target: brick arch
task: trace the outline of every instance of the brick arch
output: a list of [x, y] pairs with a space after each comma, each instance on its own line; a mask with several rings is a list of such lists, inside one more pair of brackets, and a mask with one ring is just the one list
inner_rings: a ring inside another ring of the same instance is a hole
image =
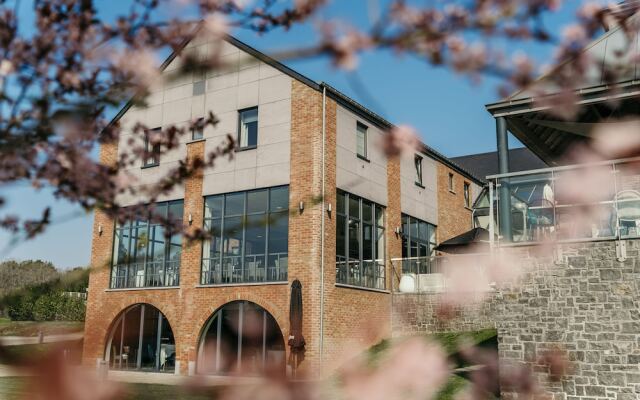
[[172, 314], [171, 312], [167, 313], [163, 306], [163, 301], [146, 295], [134, 295], [136, 296], [121, 298], [117, 303], [110, 306], [103, 317], [105, 321], [108, 321], [108, 326], [104, 335], [102, 335], [99, 347], [104, 355], [106, 351], [106, 346], [117, 320], [124, 311], [134, 306], [143, 304], [152, 306], [159, 310], [167, 321], [173, 333], [176, 346], [177, 348], [179, 338], [177, 334], [177, 329], [179, 326], [179, 322], [177, 316]]
[[278, 310], [274, 304], [260, 296], [247, 293], [242, 296], [236, 294], [232, 294], [220, 298], [216, 301], [212, 302], [212, 305], [207, 308], [202, 308], [195, 319], [194, 331], [198, 333], [193, 337], [191, 345], [193, 349], [197, 349], [202, 335], [207, 322], [214, 314], [218, 310], [226, 304], [236, 301], [248, 301], [256, 304], [266, 310], [276, 321], [283, 337], [283, 340], [286, 346], [289, 329], [288, 319], [286, 317], [286, 312]]

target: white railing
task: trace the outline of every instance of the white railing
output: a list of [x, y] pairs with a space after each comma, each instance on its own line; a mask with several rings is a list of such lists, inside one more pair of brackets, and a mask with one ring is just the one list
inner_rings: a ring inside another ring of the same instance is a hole
[[489, 216], [488, 227], [491, 239], [498, 245], [507, 245], [548, 241], [585, 241], [623, 239], [640, 237], [640, 158], [627, 159], [543, 169], [488, 176], [490, 188], [489, 192], [491, 208], [473, 210], [476, 215], [482, 214]]
[[491, 255], [489, 252], [477, 254], [457, 254], [434, 256], [419, 257], [397, 258], [391, 259], [392, 280], [392, 291], [395, 293], [440, 293], [446, 291], [448, 278], [453, 274], [462, 273], [468, 269], [483, 269], [488, 265]]

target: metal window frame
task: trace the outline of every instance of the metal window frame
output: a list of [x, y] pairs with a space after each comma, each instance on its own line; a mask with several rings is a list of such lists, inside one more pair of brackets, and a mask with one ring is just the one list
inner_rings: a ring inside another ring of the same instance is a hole
[[[240, 150], [251, 149], [257, 147], [258, 138], [259, 132], [258, 126], [259, 122], [259, 106], [251, 106], [253, 107], [248, 107], [241, 109], [237, 110], [238, 116], [237, 133], [236, 137], [237, 143], [236, 149]], [[248, 144], [248, 137], [247, 140], [247, 146], [241, 146], [242, 140], [242, 123], [243, 125], [242, 117], [243, 113], [250, 111], [255, 109], [258, 115], [256, 122], [257, 126], [256, 127], [257, 132], [256, 133], [256, 144], [252, 145]]]

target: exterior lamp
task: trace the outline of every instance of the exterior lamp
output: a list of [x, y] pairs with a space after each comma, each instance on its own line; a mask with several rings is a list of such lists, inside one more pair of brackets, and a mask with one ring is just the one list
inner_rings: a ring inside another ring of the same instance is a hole
[[303, 212], [304, 208], [304, 203], [305, 202], [301, 201], [299, 203], [299, 211], [302, 212]]
[[188, 221], [189, 225], [192, 225], [193, 220], [192, 215], [190, 212], [188, 215]]
[[98, 233], [101, 237], [103, 230], [102, 224], [99, 224], [98, 227]]

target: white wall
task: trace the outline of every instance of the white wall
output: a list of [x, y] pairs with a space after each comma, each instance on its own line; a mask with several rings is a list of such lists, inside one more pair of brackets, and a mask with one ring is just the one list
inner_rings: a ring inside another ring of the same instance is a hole
[[[258, 145], [256, 149], [238, 152], [218, 160], [213, 168], [205, 170], [203, 186], [204, 195], [280, 185], [289, 183], [291, 98], [291, 78], [226, 42], [212, 42], [202, 38], [195, 38], [184, 51], [207, 56], [218, 52], [225, 67], [207, 73], [205, 94], [193, 96], [193, 83], [202, 80], [202, 76], [187, 75], [172, 81], [166, 79], [151, 89], [146, 108], [132, 108], [121, 119], [124, 133], [119, 144], [119, 153], [129, 151], [127, 141], [134, 136], [129, 133], [137, 120], [152, 128], [171, 125], [187, 125], [191, 120], [203, 117], [211, 111], [220, 121], [216, 127], [207, 126], [204, 132], [206, 155], [225, 142], [227, 133], [236, 138], [238, 126], [238, 110], [249, 107], [258, 106]], [[182, 138], [179, 148], [162, 156], [158, 167], [142, 169], [139, 164], [130, 168], [126, 172], [135, 179], [135, 186], [151, 185], [186, 158], [186, 143], [192, 140], [189, 133]], [[180, 66], [181, 58], [176, 58], [165, 70], [164, 76], [171, 74]], [[183, 187], [177, 187], [166, 199], [183, 198], [185, 193]], [[124, 206], [139, 201], [139, 196], [121, 196], [120, 201]], [[142, 142], [142, 137], [135, 137], [138, 142]]]
[[[387, 159], [380, 146], [383, 131], [364, 119], [358, 117], [352, 112], [338, 104], [337, 109], [337, 128], [336, 183], [338, 188], [383, 205], [387, 206]], [[368, 162], [357, 157], [356, 146], [356, 136], [357, 122], [361, 122], [368, 127], [367, 134], [367, 152]]]
[[423, 158], [422, 165], [422, 183], [424, 189], [415, 184], [416, 180], [414, 158], [415, 154], [411, 154], [407, 153], [402, 156], [400, 165], [401, 169], [401, 208], [403, 213], [436, 225], [438, 224], [437, 211], [437, 162], [428, 156], [421, 154]]

